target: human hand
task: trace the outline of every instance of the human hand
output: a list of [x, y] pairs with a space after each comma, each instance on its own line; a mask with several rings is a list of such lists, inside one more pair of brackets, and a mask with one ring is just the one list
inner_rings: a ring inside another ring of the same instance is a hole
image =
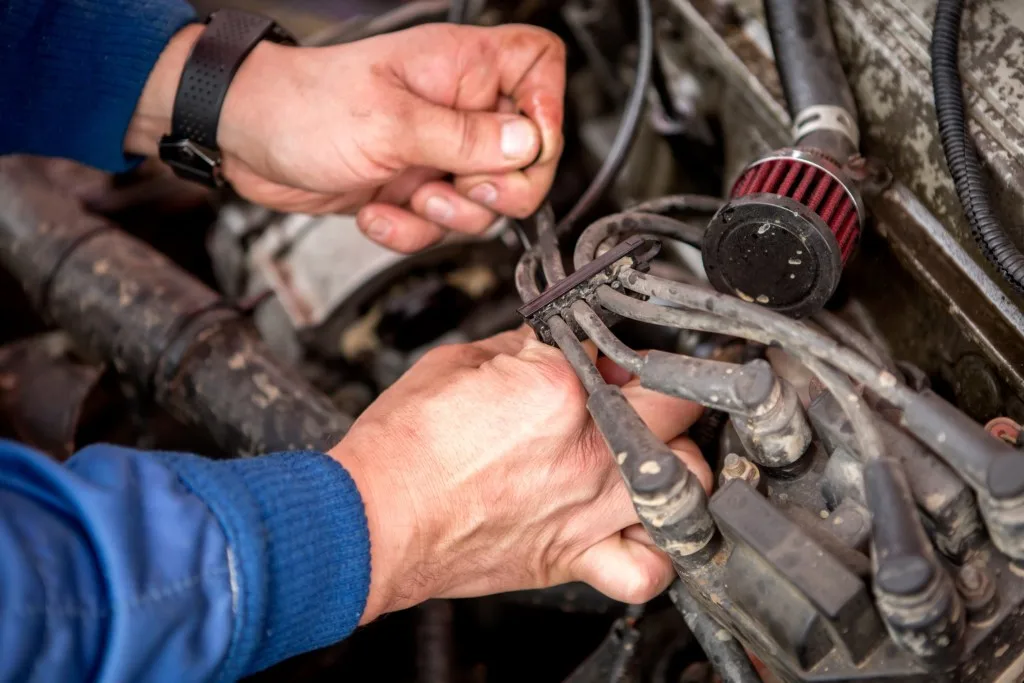
[[[348, 469], [364, 498], [370, 531], [372, 559], [371, 588], [362, 622], [434, 597], [469, 597], [582, 580], [621, 602], [641, 603], [660, 593], [674, 578], [672, 566], [641, 527], [614, 460], [586, 410], [586, 393], [560, 351], [536, 341], [529, 329], [506, 333], [478, 343], [440, 347], [430, 352], [365, 411], [331, 454]], [[639, 382], [608, 371], [609, 381], [625, 382], [623, 392], [656, 435], [666, 441], [709, 490], [712, 472], [693, 443], [681, 435], [701, 413], [698, 405], [641, 389]]]
[[[225, 177], [247, 199], [278, 210], [308, 213], [357, 213], [358, 226], [373, 240], [402, 252], [416, 251], [440, 239], [446, 230], [479, 234], [495, 220], [497, 214], [523, 217], [533, 212], [548, 192], [561, 151], [565, 66], [565, 48], [556, 36], [540, 28], [516, 25], [488, 28], [436, 24], [333, 47], [297, 48], [263, 42], [246, 58], [228, 91], [217, 130]], [[126, 137], [126, 151], [154, 155], [161, 135], [169, 131], [173, 102], [182, 67], [202, 27], [189, 26], [178, 33], [165, 50], [149, 78]]]

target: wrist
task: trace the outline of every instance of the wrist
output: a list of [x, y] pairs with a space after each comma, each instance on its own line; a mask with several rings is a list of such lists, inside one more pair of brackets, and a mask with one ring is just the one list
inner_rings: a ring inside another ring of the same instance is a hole
[[[254, 149], [264, 145], [272, 132], [267, 125], [268, 120], [277, 118], [276, 114], [288, 101], [282, 90], [289, 80], [288, 57], [294, 49], [262, 39], [247, 55], [229, 85], [219, 117], [217, 144], [223, 156], [245, 159], [252, 156]], [[184, 68], [196, 42], [206, 27], [199, 24], [192, 24], [177, 32], [168, 43], [150, 74], [138, 102], [125, 137], [124, 148], [127, 153], [145, 156], [157, 156], [161, 138], [170, 133], [175, 100]]]
[[437, 558], [429, 556], [423, 549], [431, 545], [428, 518], [417, 513], [408, 489], [403, 482], [392, 477], [380, 449], [366, 449], [347, 437], [327, 453], [349, 472], [363, 501], [369, 531], [371, 563], [370, 588], [360, 625], [366, 624], [387, 613], [413, 606], [431, 597], [434, 583], [429, 574], [429, 565], [436, 564]]
[[143, 156], [156, 156], [161, 137], [170, 132], [174, 100], [185, 63], [204, 26], [199, 24], [190, 24], [177, 32], [168, 43], [150, 73], [137, 104], [125, 136], [124, 147], [126, 153]]
[[298, 52], [297, 48], [264, 40], [256, 45], [240, 66], [226, 94], [219, 121], [217, 142], [225, 161], [224, 171], [230, 180], [232, 159], [239, 159], [251, 167], [268, 157], [270, 145], [280, 136], [275, 126], [279, 122], [293, 120], [286, 110], [296, 98], [291, 89], [293, 78], [292, 57]]

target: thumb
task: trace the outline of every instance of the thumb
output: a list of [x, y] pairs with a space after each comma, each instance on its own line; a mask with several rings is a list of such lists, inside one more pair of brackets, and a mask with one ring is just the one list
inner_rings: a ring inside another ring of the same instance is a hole
[[412, 117], [411, 125], [405, 126], [399, 151], [408, 165], [434, 168], [457, 175], [500, 173], [521, 169], [531, 164], [540, 154], [540, 134], [535, 124], [528, 118], [514, 114], [476, 111], [460, 111], [415, 98], [415, 102], [408, 105], [410, 110], [416, 112]]
[[675, 578], [675, 573], [668, 557], [652, 546], [650, 540], [633, 540], [641, 536], [634, 532], [618, 532], [589, 548], [576, 558], [570, 569], [575, 579], [587, 583], [612, 599], [631, 604], [642, 604], [654, 598], [666, 589]]

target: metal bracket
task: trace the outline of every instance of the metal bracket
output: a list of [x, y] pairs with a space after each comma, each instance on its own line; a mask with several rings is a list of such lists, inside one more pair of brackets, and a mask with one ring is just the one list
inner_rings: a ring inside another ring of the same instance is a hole
[[[519, 313], [545, 343], [554, 345], [548, 329], [547, 320], [568, 310], [576, 301], [589, 299], [599, 286], [615, 282], [616, 265], [625, 258], [634, 269], [643, 270], [660, 249], [660, 243], [640, 236], [632, 236], [552, 286], [539, 296], [518, 309]], [[586, 337], [585, 332], [580, 328], [571, 314], [562, 316], [581, 340]]]

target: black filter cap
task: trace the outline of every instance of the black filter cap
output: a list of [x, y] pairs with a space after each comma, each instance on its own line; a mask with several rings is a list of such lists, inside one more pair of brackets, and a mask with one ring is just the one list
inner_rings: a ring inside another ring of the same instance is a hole
[[817, 214], [802, 204], [789, 198], [771, 194], [754, 194], [730, 200], [716, 214], [707, 228], [702, 245], [703, 263], [710, 282], [718, 290], [794, 317], [804, 317], [819, 311], [835, 291], [842, 273], [842, 258], [839, 244], [829, 228]]

